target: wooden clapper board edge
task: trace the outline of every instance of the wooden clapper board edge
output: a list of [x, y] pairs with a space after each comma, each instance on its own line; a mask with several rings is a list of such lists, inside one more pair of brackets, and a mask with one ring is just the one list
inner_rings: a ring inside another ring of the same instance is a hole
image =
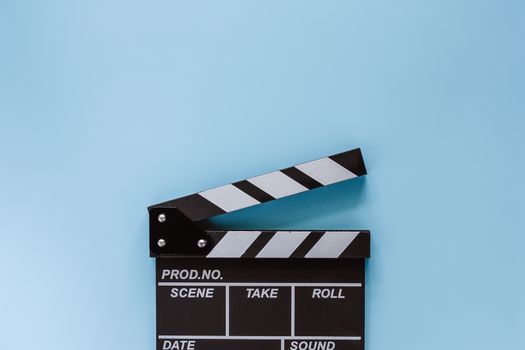
[[202, 229], [199, 222], [215, 216], [365, 175], [366, 171], [360, 148], [204, 191], [149, 207], [150, 243], [150, 255], [156, 258], [156, 278], [157, 350], [360, 350], [364, 349], [364, 288], [365, 284], [364, 261], [370, 254], [370, 232], [363, 230], [349, 230], [223, 231]]

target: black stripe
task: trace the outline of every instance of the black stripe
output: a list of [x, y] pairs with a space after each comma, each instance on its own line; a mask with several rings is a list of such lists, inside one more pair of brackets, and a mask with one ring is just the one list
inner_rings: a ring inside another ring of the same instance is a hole
[[325, 231], [314, 231], [309, 234], [290, 256], [290, 258], [302, 258], [306, 255], [325, 233]]
[[205, 231], [207, 235], [211, 238], [213, 248], [214, 247], [223, 239], [223, 237], [226, 235], [227, 231]]
[[253, 258], [257, 256], [257, 255], [272, 238], [275, 235], [276, 231], [263, 231], [250, 246], [242, 255], [241, 258]]
[[349, 245], [341, 254], [338, 258], [366, 258], [370, 257], [370, 231], [361, 231], [356, 237]]
[[168, 202], [169, 205], [175, 206], [186, 216], [193, 221], [198, 221], [202, 220], [218, 215], [225, 213], [225, 211], [203, 197], [197, 194], [194, 194], [184, 197]]
[[262, 203], [265, 202], [273, 200], [275, 198], [265, 192], [246, 180], [245, 180], [234, 183], [233, 184], [233, 185], [253, 198]]
[[361, 176], [367, 174], [366, 168], [364, 162], [362, 155], [360, 148], [345, 152], [335, 155], [328, 157], [356, 175]]
[[311, 190], [320, 187], [322, 187], [322, 184], [307, 175], [298, 169], [294, 167], [290, 167], [282, 170], [280, 171], [305, 187]]

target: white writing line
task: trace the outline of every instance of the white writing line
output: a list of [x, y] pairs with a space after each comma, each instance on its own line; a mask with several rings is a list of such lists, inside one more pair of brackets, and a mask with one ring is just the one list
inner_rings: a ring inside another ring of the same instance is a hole
[[202, 340], [335, 340], [333, 341], [342, 340], [346, 340], [357, 341], [361, 340], [361, 336], [216, 336], [198, 335], [194, 336], [188, 335], [159, 335], [157, 339], [164, 340], [189, 339]]
[[158, 286], [214, 286], [237, 287], [263, 287], [267, 286], [284, 287], [362, 287], [362, 283], [269, 283], [265, 283], [237, 282], [225, 283], [203, 282], [158, 282]]

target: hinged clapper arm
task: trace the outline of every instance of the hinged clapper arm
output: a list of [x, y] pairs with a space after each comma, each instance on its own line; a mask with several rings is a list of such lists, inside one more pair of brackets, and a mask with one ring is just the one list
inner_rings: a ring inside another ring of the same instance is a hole
[[[150, 241], [150, 256], [189, 256], [214, 257], [213, 252], [224, 236], [216, 233], [221, 231], [204, 231], [198, 226], [197, 222], [219, 215], [310, 190], [365, 175], [366, 171], [360, 148], [316, 160], [204, 191], [149, 207]], [[286, 239], [288, 245], [298, 242], [304, 246], [319, 241], [316, 245], [311, 246], [313, 253], [305, 252], [303, 257], [316, 257], [314, 252], [327, 252], [333, 255], [339, 248], [332, 251], [326, 247], [347, 243], [346, 256], [341, 249], [340, 255], [330, 257], [367, 257], [369, 253], [369, 231], [336, 231], [340, 234], [328, 234], [324, 231], [309, 231], [308, 238], [304, 237], [305, 242], [301, 241], [301, 231], [280, 231], [295, 235], [292, 240]], [[267, 239], [269, 245], [276, 238], [268, 239], [268, 231], [256, 231], [262, 233], [250, 243], [256, 245], [255, 239], [260, 243]], [[238, 237], [241, 241], [234, 241], [232, 246], [245, 244], [250, 238], [245, 230], [245, 235], [230, 234], [230, 237]], [[360, 252], [356, 255], [348, 254], [349, 251]], [[300, 257], [293, 254], [287, 257]], [[351, 242], [354, 246], [350, 249]]]

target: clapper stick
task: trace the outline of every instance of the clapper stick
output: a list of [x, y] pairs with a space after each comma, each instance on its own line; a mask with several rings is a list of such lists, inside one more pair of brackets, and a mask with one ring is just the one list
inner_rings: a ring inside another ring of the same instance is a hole
[[[235, 236], [241, 245], [256, 239], [260, 242], [266, 240], [272, 245], [286, 242], [282, 235], [274, 232], [260, 232], [257, 238], [254, 233], [228, 232], [225, 236], [217, 232], [213, 234], [199, 228], [198, 222], [212, 217], [314, 189], [358, 177], [367, 174], [360, 148], [349, 151], [294, 166], [200, 192], [149, 207], [150, 219], [150, 248], [151, 256], [190, 255], [214, 257], [222, 250], [222, 257], [228, 257], [224, 248], [213, 249], [214, 245], [219, 245], [221, 239], [225, 237], [229, 243]], [[290, 238], [295, 243], [288, 243], [290, 250], [293, 244], [311, 241], [317, 238], [321, 240], [321, 245], [350, 243], [355, 232], [349, 232], [347, 238], [341, 238], [340, 235], [328, 234], [321, 237], [322, 231], [311, 231], [311, 236], [299, 231]], [[231, 257], [237, 257], [238, 251], [231, 251]], [[303, 257], [315, 256], [304, 253]]]
[[212, 217], [365, 175], [366, 171], [360, 148], [193, 194], [149, 207], [150, 237], [150, 255], [156, 258], [156, 282], [157, 350], [364, 350], [364, 314], [365, 260], [370, 254], [370, 232], [362, 230], [255, 230], [251, 231], [202, 229], [201, 222]]

